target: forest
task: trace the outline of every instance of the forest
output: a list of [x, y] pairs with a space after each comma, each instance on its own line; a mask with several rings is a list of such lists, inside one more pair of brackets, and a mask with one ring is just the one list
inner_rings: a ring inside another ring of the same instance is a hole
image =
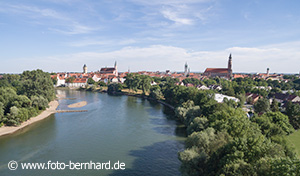
[[10, 126], [18, 125], [23, 122], [39, 114], [48, 107], [48, 103], [55, 98], [55, 93], [52, 80], [49, 73], [44, 72], [41, 70], [35, 70], [31, 71], [25, 71], [21, 74], [4, 74], [0, 80], [0, 122], [1, 126], [5, 125]]

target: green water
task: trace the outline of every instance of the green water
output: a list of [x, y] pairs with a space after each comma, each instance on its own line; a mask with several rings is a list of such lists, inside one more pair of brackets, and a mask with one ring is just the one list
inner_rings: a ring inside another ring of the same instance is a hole
[[[25, 128], [11, 135], [0, 137], [0, 175], [171, 175], [180, 175], [179, 168], [180, 162], [177, 158], [177, 152], [184, 149], [184, 129], [180, 128], [180, 124], [175, 119], [171, 111], [162, 105], [138, 98], [125, 96], [112, 96], [105, 94], [80, 91], [65, 91], [59, 90], [58, 93], [63, 94], [68, 98], [77, 98], [60, 100], [58, 109], [69, 109], [66, 105], [82, 101], [88, 101], [87, 105], [83, 107], [74, 109], [85, 109], [89, 112], [80, 112], [55, 114], [43, 120]], [[125, 170], [93, 170], [89, 169], [75, 170], [71, 170], [67, 169], [63, 170], [24, 170], [20, 169], [20, 163], [46, 163], [50, 160], [53, 162], [64, 162], [68, 165], [69, 161], [76, 162], [106, 162], [110, 161], [112, 164], [118, 161], [125, 163]], [[12, 160], [19, 162], [19, 168], [13, 172], [8, 169], [7, 163]]]

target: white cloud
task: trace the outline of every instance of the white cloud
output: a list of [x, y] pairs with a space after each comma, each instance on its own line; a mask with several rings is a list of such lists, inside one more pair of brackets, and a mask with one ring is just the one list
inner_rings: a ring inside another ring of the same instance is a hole
[[161, 11], [161, 12], [165, 18], [169, 19], [169, 20], [173, 21], [177, 24], [191, 25], [193, 24], [193, 20], [192, 19], [184, 18], [179, 17], [179, 14], [176, 12], [168, 9], [166, 10]]
[[[202, 72], [208, 67], [213, 67], [220, 68], [227, 67], [228, 57], [230, 53], [232, 53], [233, 61], [233, 72], [265, 72], [266, 68], [270, 68], [271, 72], [284, 73], [299, 73], [300, 58], [299, 60], [300, 52], [298, 49], [300, 46], [300, 42], [292, 43], [279, 44], [275, 46], [266, 46], [254, 48], [240, 47], [234, 47], [216, 51], [189, 51], [183, 48], [160, 45], [154, 45], [147, 47], [126, 47], [119, 50], [99, 53], [97, 52], [85, 52], [66, 55], [48, 57], [40, 59], [35, 59], [35, 67], [43, 69], [47, 71], [81, 71], [82, 65], [87, 63], [89, 70], [95, 71], [104, 66], [112, 66], [115, 60], [118, 62], [118, 68], [122, 71], [127, 71], [128, 67], [130, 67], [131, 71], [148, 70], [157, 71], [157, 70], [164, 71], [169, 68], [172, 71], [183, 71], [184, 64], [187, 62], [191, 69], [191, 71]], [[34, 62], [28, 62], [28, 59], [24, 59], [24, 62], [32, 63]], [[287, 46], [290, 50], [286, 50]]]

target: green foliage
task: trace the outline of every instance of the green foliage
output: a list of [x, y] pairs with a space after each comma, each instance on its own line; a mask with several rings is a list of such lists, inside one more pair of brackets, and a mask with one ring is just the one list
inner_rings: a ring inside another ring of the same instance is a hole
[[24, 71], [21, 75], [21, 81], [23, 86], [22, 87], [21, 92], [28, 97], [37, 96], [42, 96], [48, 100], [49, 101], [53, 100], [55, 98], [55, 94], [54, 90], [53, 83], [50, 77], [50, 74], [42, 71], [43, 70], [34, 70], [32, 71]]
[[275, 99], [274, 97], [270, 106], [270, 110], [273, 112], [278, 112], [279, 110], [279, 104]]
[[[186, 148], [183, 152], [179, 152], [178, 157], [182, 164], [180, 169], [183, 175], [270, 175], [267, 173], [272, 173], [272, 165], [273, 158], [283, 158], [287, 160], [295, 158], [295, 153], [286, 139], [286, 135], [294, 131], [288, 121], [288, 117], [279, 112], [268, 112], [259, 117], [252, 117], [251, 121], [247, 117], [245, 112], [240, 108], [236, 108], [236, 105], [229, 101], [221, 104], [214, 104], [208, 93], [198, 91], [195, 95], [191, 94], [186, 94], [185, 89], [174, 93], [175, 87], [171, 86], [172, 91], [166, 91], [174, 94], [173, 99], [178, 100], [178, 98], [185, 94], [189, 99], [176, 108], [175, 114], [187, 127], [188, 138], [186, 141]], [[290, 166], [282, 169], [289, 171]], [[294, 170], [288, 173], [294, 173]], [[206, 114], [204, 117], [204, 111]]]
[[108, 85], [102, 81], [98, 81], [97, 84], [102, 87], [106, 87]]
[[150, 77], [146, 75], [140, 75], [140, 76], [139, 80], [140, 79], [139, 83], [142, 90], [144, 94], [148, 91], [150, 90], [151, 84], [150, 84], [152, 80], [151, 77]]
[[160, 87], [158, 86], [153, 86], [150, 90], [150, 92], [149, 97], [150, 97], [157, 100], [161, 100], [163, 97], [163, 95]]
[[189, 135], [193, 133], [194, 132], [198, 132], [202, 131], [208, 127], [209, 123], [208, 119], [205, 117], [198, 117], [194, 118], [188, 126], [187, 129], [187, 134]]
[[12, 125], [17, 125], [24, 121], [28, 120], [30, 117], [35, 116], [39, 113], [39, 110], [42, 110], [48, 107], [48, 102], [54, 99], [55, 95], [53, 86], [53, 82], [50, 77], [49, 73], [46, 73], [41, 70], [36, 70], [32, 71], [26, 71], [19, 75], [4, 75], [0, 82], [0, 120], [1, 124]]
[[300, 127], [300, 105], [298, 104], [294, 104], [290, 101], [286, 103], [286, 113], [289, 118], [289, 120], [291, 124], [295, 129], [299, 129]]
[[56, 85], [58, 80], [57, 77], [53, 77], [55, 78], [52, 78], [53, 85]]
[[4, 117], [4, 106], [2, 102], [0, 102], [0, 121], [1, 123]]
[[268, 99], [266, 98], [259, 98], [259, 100], [253, 105], [255, 106], [253, 106], [256, 113], [264, 113], [269, 111], [270, 109], [270, 104]]
[[88, 84], [95, 84], [95, 82], [92, 78], [88, 78], [87, 83]]
[[112, 83], [108, 85], [107, 93], [108, 92], [110, 94], [114, 94], [122, 91], [122, 88], [123, 90], [122, 84], [118, 83]]
[[252, 118], [251, 120], [259, 125], [262, 132], [262, 134], [266, 135], [266, 137], [271, 138], [272, 136], [281, 135], [286, 135], [290, 134], [295, 131], [289, 122], [289, 121], [288, 117], [280, 112], [270, 112], [266, 113], [261, 116], [257, 117], [257, 116]]
[[32, 106], [38, 108], [40, 110], [45, 110], [48, 106], [48, 100], [46, 99], [42, 96], [33, 96], [31, 97], [32, 105]]
[[13, 106], [14, 107], [11, 107], [9, 112], [5, 117], [3, 120], [5, 124], [10, 125], [18, 125], [20, 123], [20, 119], [18, 117], [19, 109], [17, 107]]
[[238, 103], [238, 107], [243, 107], [243, 105], [244, 105], [246, 101], [246, 97], [245, 94], [239, 94], [236, 96], [240, 101]]

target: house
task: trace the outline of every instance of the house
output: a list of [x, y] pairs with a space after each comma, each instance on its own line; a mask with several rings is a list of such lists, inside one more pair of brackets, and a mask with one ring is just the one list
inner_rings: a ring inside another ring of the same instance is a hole
[[209, 88], [207, 86], [203, 85], [198, 85], [197, 88], [199, 90], [209, 90]]
[[152, 81], [150, 82], [151, 86], [156, 85], [158, 84], [154, 81]]
[[222, 90], [222, 86], [218, 85], [209, 85], [209, 89], [214, 90], [218, 90], [218, 91]]
[[277, 102], [282, 103], [286, 101], [296, 102], [300, 102], [300, 98], [299, 96], [286, 94], [280, 93], [276, 93], [272, 95], [275, 99]]
[[248, 102], [253, 105], [253, 104], [257, 102], [259, 98], [261, 98], [263, 97], [259, 95], [254, 93], [246, 93], [246, 98], [247, 102]]
[[74, 78], [76, 79], [72, 82], [70, 83], [66, 83], [64, 84], [68, 87], [72, 87], [76, 88], [83, 87], [87, 84], [87, 80], [89, 79], [85, 78]]
[[101, 75], [99, 74], [93, 74], [92, 78], [95, 82], [99, 82], [97, 81], [101, 80]]
[[113, 83], [118, 83], [119, 81], [117, 77], [113, 77], [113, 79], [112, 77], [110, 81]]
[[206, 68], [206, 69], [203, 74], [203, 76], [212, 77], [219, 77], [226, 78], [230, 79], [232, 76], [232, 58], [230, 53], [228, 63], [228, 67], [226, 68]]
[[64, 86], [65, 84], [65, 74], [59, 74], [59, 73], [55, 75], [51, 75], [52, 80], [53, 79], [56, 79], [57, 81], [57, 82], [55, 86]]
[[189, 87], [194, 87], [194, 85], [190, 83], [188, 83], [184, 86]]
[[216, 93], [214, 99], [219, 103], [223, 103], [225, 97], [226, 98], [229, 100], [233, 100], [235, 102], [239, 102], [240, 100], [238, 98], [234, 97], [221, 94]]

